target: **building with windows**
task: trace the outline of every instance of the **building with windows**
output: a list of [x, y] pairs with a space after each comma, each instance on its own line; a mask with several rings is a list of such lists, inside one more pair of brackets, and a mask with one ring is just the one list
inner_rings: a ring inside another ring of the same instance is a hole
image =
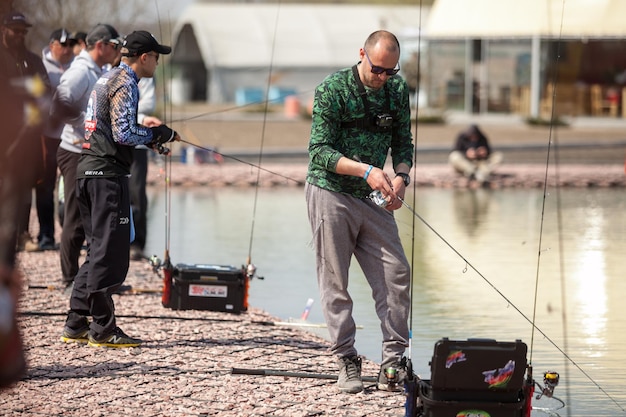
[[470, 1], [448, 0], [435, 0], [427, 23], [428, 53], [424, 60], [422, 88], [426, 90], [430, 106], [476, 112], [510, 112], [535, 117], [549, 118], [552, 114], [563, 115], [626, 116], [626, 53], [626, 26], [623, 18], [626, 14], [626, 2], [622, 0], [474, 0]]

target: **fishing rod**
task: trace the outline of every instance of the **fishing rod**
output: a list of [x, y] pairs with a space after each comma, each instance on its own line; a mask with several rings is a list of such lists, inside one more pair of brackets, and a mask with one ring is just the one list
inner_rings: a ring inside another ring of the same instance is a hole
[[[134, 319], [168, 320], [192, 321], [215, 322], [240, 323], [242, 320], [221, 318], [205, 317], [188, 317], [164, 315], [150, 315], [128, 314], [116, 314], [116, 317]], [[66, 317], [68, 312], [30, 311], [19, 311], [18, 315], [33, 317]]]
[[268, 69], [268, 73], [265, 94], [265, 105], [263, 115], [263, 120], [260, 139], [259, 150], [256, 186], [253, 201], [252, 216], [247, 260], [246, 261], [246, 271], [250, 274], [254, 275], [256, 272], [256, 267], [252, 262], [252, 250], [256, 220], [261, 169], [265, 139], [269, 101], [268, 100], [270, 88], [272, 80], [276, 39], [281, 4], [280, 0], [277, 5], [275, 22], [274, 23], [274, 35], [272, 41], [270, 56], [270, 64]]
[[[553, 123], [556, 117], [556, 110], [557, 104], [556, 100], [558, 81], [558, 63], [560, 63], [562, 42], [563, 18], [565, 7], [565, 2], [563, 0], [561, 12], [561, 20], [555, 60], [556, 64], [552, 72], [552, 84], [551, 111], [548, 138], [548, 142], [544, 186], [544, 194], [542, 206], [542, 228], [543, 226], [543, 213], [545, 205], [547, 190], [547, 180], [550, 157], [551, 145], [554, 141], [554, 159], [556, 183], [556, 191], [555, 195], [557, 219], [558, 243], [559, 277], [561, 288], [561, 313], [564, 351], [569, 351], [568, 346], [568, 331], [566, 287], [566, 281], [564, 273], [565, 269], [564, 260], [563, 224], [561, 200], [560, 173], [560, 162], [558, 140], [558, 124]], [[564, 373], [566, 381], [569, 381], [569, 365], [567, 360], [564, 360]], [[569, 402], [570, 394], [570, 386], [567, 382], [565, 385], [565, 396]], [[539, 259], [540, 255], [538, 253], [538, 259], [537, 272], [539, 269]], [[570, 410], [568, 409], [566, 414], [570, 415]]]
[[[337, 380], [339, 376], [332, 374], [328, 374], [308, 372], [297, 372], [280, 370], [268, 369], [235, 368], [231, 368], [231, 374], [236, 375], [245, 375], [268, 376], [294, 377], [297, 378], [307, 378], [320, 379]], [[377, 377], [372, 377], [362, 376], [362, 380], [365, 382], [377, 382]]]
[[[174, 270], [170, 257], [171, 227], [171, 185], [172, 163], [171, 154], [168, 150], [164, 155], [165, 206], [164, 210], [165, 222], [164, 235], [165, 241], [165, 245], [163, 261], [156, 265], [151, 262], [152, 267], [155, 272], [160, 268], [163, 272], [163, 280], [162, 303], [165, 307], [170, 305], [171, 292]], [[163, 103], [164, 121], [167, 121], [167, 92], [165, 83], [163, 83]], [[161, 22], [161, 18], [157, 0], [155, 0], [155, 6], [159, 25], [160, 37], [163, 40], [163, 30]], [[165, 66], [161, 66], [161, 72], [165, 81], [165, 73]]]
[[[413, 313], [414, 315], [413, 302], [415, 294], [414, 274], [411, 272], [409, 287], [409, 319], [408, 352], [406, 357], [402, 362], [405, 366], [406, 377], [403, 382], [406, 395], [405, 408], [405, 417], [418, 416], [419, 377], [415, 374], [412, 359], [413, 335]], [[422, 35], [422, 12], [423, 8], [422, 0], [419, 0], [419, 15], [417, 49], [417, 56], [415, 80], [416, 85], [415, 92], [415, 136], [413, 148], [413, 176], [412, 180], [413, 192], [413, 207], [416, 203], [417, 187], [416, 169], [417, 165], [417, 147], [419, 128], [419, 101], [421, 70], [421, 48], [420, 50]], [[416, 236], [415, 232], [416, 228], [416, 222], [415, 217], [412, 217], [411, 250], [410, 270], [414, 272], [416, 261]]]

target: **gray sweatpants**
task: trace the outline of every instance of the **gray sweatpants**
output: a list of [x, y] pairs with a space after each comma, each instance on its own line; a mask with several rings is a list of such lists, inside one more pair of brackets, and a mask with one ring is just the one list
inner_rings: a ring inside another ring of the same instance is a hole
[[328, 191], [307, 183], [305, 189], [309, 218], [313, 234], [313, 241], [316, 252], [317, 275], [322, 307], [332, 343], [331, 351], [339, 357], [356, 355], [355, 342], [356, 325], [352, 315], [353, 301], [348, 292], [348, 273], [352, 255], [356, 258], [372, 290], [376, 311], [380, 320], [383, 339], [381, 364], [386, 365], [401, 358], [408, 344], [408, 318], [410, 303], [410, 268], [401, 244], [394, 216], [368, 199], [360, 199], [339, 193]]

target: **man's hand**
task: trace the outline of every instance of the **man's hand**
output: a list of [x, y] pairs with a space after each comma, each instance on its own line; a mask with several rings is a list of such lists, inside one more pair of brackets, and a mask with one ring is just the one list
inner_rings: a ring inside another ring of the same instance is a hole
[[389, 177], [381, 168], [373, 167], [366, 179], [369, 186], [374, 190], [379, 190], [388, 203], [392, 203], [396, 199], [396, 195], [395, 191], [391, 181]]
[[476, 158], [479, 159], [486, 159], [488, 156], [487, 148], [485, 147], [478, 147], [476, 150]]
[[393, 189], [395, 192], [395, 198], [389, 202], [389, 203], [385, 208], [390, 211], [398, 210], [402, 206], [402, 201], [399, 199], [404, 199], [405, 191], [406, 191], [406, 187], [403, 180], [401, 176], [397, 176], [392, 180]]
[[145, 116], [143, 119], [141, 124], [145, 126], [150, 128], [159, 126], [163, 124], [161, 120], [159, 118], [152, 116]]
[[156, 126], [151, 128], [153, 135], [153, 139], [152, 143], [155, 144], [161, 145], [175, 140], [179, 140], [180, 138], [176, 132], [168, 127], [164, 124], [160, 124], [162, 125]]

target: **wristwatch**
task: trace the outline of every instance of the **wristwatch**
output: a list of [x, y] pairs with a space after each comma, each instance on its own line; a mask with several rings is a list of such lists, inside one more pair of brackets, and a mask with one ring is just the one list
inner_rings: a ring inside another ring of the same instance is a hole
[[397, 173], [396, 176], [400, 176], [402, 178], [406, 188], [407, 187], [408, 187], [410, 183], [410, 177], [408, 174], [404, 173]]

